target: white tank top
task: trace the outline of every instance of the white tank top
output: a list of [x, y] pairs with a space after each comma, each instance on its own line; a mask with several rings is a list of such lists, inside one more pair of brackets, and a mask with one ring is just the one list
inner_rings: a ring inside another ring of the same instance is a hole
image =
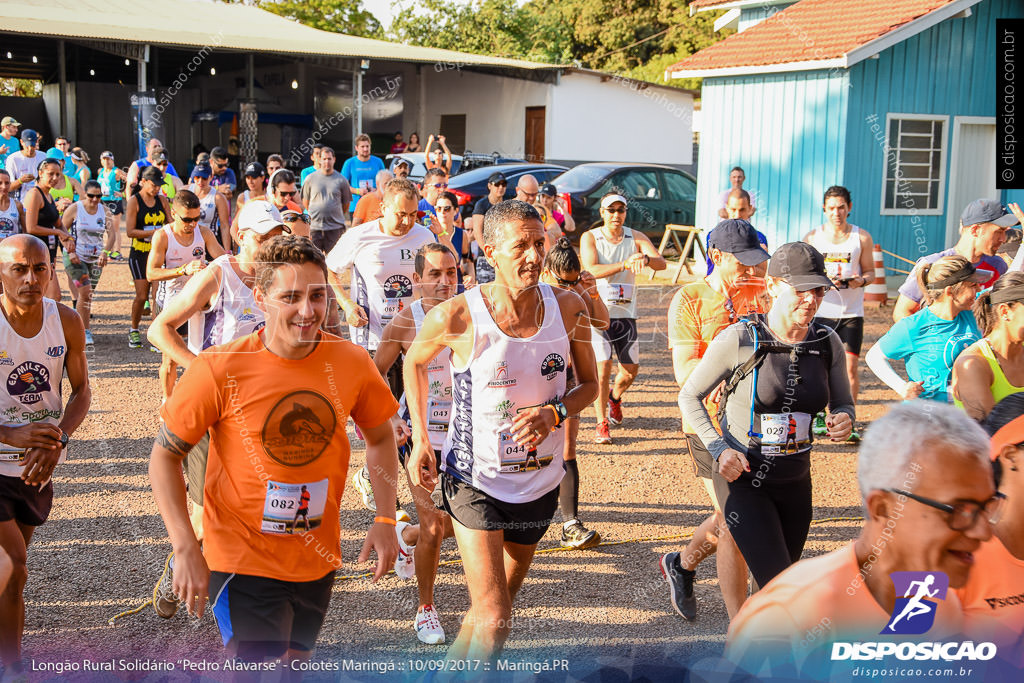
[[[427, 425], [431, 447], [436, 451], [441, 451], [444, 447], [449, 429], [452, 401], [451, 349], [445, 348], [429, 362], [427, 369], [429, 394], [428, 398]], [[425, 315], [421, 299], [417, 299], [411, 305], [416, 331], [420, 331]], [[400, 414], [407, 423], [411, 420], [405, 394], [400, 399]]]
[[7, 210], [0, 210], [0, 239], [2, 239], [22, 232], [22, 228], [17, 206], [17, 202], [13, 197], [9, 199], [9, 206]]
[[[845, 241], [835, 245], [825, 230], [825, 226], [821, 226], [812, 232], [809, 238], [809, 243], [824, 255], [826, 272], [830, 277], [851, 278], [863, 275], [860, 265], [861, 247], [858, 227], [850, 224], [850, 233]], [[815, 316], [834, 319], [860, 317], [864, 317], [864, 287], [839, 289], [828, 289]]]
[[[65, 338], [56, 302], [47, 298], [43, 298], [43, 324], [38, 334], [32, 338], [25, 338], [16, 333], [0, 311], [0, 376], [4, 381], [4, 391], [0, 392], [0, 422], [5, 426], [19, 426], [31, 423], [59, 424], [63, 414], [61, 386], [67, 351]], [[19, 463], [23, 455], [3, 452], [12, 447], [0, 443], [0, 475], [19, 477], [23, 468]], [[61, 453], [59, 462], [64, 462], [66, 450]]]
[[[198, 224], [216, 233], [215, 222], [218, 218], [216, 202], [216, 197], [217, 191], [212, 188], [205, 197], [200, 197], [200, 219]], [[188, 189], [198, 194], [195, 185], [191, 184]]]
[[72, 228], [75, 241], [76, 253], [82, 262], [95, 263], [102, 253], [105, 245], [106, 223], [107, 216], [105, 207], [100, 203], [95, 214], [89, 214], [83, 201], [79, 200], [75, 203], [76, 209], [75, 219]]
[[[637, 294], [635, 286], [635, 275], [626, 269], [607, 278], [597, 279], [596, 284], [600, 295], [608, 307], [610, 319], [637, 319]], [[623, 262], [639, 250], [631, 229], [623, 227], [623, 239], [617, 244], [611, 243], [604, 234], [602, 227], [592, 229], [599, 264], [610, 264]]]
[[566, 373], [570, 358], [570, 345], [555, 295], [547, 284], [539, 284], [544, 306], [543, 322], [535, 335], [525, 339], [509, 337], [498, 328], [486, 306], [478, 286], [465, 293], [473, 324], [473, 348], [465, 368], [452, 365], [453, 401], [451, 425], [443, 450], [442, 469], [449, 474], [499, 500], [513, 503], [532, 502], [558, 486], [564, 474], [563, 456], [564, 436], [561, 425], [535, 449], [517, 445], [509, 433], [509, 428], [518, 411], [562, 398], [566, 389]]
[[196, 354], [212, 346], [223, 344], [240, 338], [262, 328], [265, 323], [263, 311], [256, 306], [252, 291], [236, 274], [231, 264], [233, 256], [226, 254], [214, 260], [207, 268], [221, 268], [220, 288], [209, 309], [197, 313], [190, 319], [188, 330], [189, 337], [188, 344], [189, 350]]
[[[173, 233], [172, 223], [163, 227], [167, 244], [165, 259], [163, 267], [169, 269], [177, 268], [187, 264], [197, 259], [205, 259], [205, 243], [200, 229], [197, 225], [194, 233], [192, 242], [188, 245], [181, 245]], [[157, 296], [157, 300], [161, 307], [166, 307], [170, 302], [184, 287], [191, 276], [187, 275], [182, 275], [172, 280], [160, 281]]]

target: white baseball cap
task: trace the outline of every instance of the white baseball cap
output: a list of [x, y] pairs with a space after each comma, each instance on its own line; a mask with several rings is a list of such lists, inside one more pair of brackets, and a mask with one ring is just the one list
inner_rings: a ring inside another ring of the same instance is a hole
[[605, 209], [615, 203], [620, 202], [628, 207], [628, 202], [626, 198], [618, 194], [610, 194], [601, 199], [600, 208]]
[[265, 235], [275, 228], [281, 226], [285, 232], [290, 232], [289, 228], [284, 224], [279, 211], [272, 203], [264, 200], [254, 200], [245, 204], [238, 216], [238, 230], [251, 230], [261, 235]]

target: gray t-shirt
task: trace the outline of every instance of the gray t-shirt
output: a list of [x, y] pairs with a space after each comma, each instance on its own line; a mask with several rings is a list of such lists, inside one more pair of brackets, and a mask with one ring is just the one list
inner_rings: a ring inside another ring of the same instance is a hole
[[352, 199], [351, 189], [347, 180], [338, 171], [327, 175], [318, 171], [309, 175], [302, 185], [301, 196], [309, 209], [311, 230], [319, 231], [341, 229], [345, 227], [347, 214], [346, 210]]
[[[718, 416], [722, 429], [722, 435], [716, 430], [702, 401], [723, 381], [731, 376], [734, 369], [749, 359], [754, 351], [753, 341], [745, 324], [741, 322], [728, 327], [710, 342], [704, 355], [682, 387], [679, 400], [687, 421], [716, 460], [727, 447], [747, 454], [750, 441], [760, 442], [747, 436], [751, 426], [751, 389], [754, 373], [748, 373], [729, 397], [725, 415]], [[826, 376], [822, 376], [822, 361], [808, 356], [801, 356], [798, 382], [794, 377], [785, 375], [781, 386], [776, 386], [776, 394], [783, 393], [782, 400], [754, 412], [755, 430], [760, 433], [768, 426], [761, 413], [815, 413], [828, 405], [833, 413], [845, 412], [853, 419], [855, 415], [845, 358], [845, 349], [837, 334], [829, 328], [828, 339], [831, 344], [830, 365]], [[759, 381], [758, 393], [759, 403], [772, 391], [763, 383], [765, 375], [771, 378], [772, 366], [786, 368], [791, 366], [791, 355], [783, 353], [770, 353], [758, 371], [763, 376]], [[761, 335], [767, 331], [767, 325], [759, 325]]]

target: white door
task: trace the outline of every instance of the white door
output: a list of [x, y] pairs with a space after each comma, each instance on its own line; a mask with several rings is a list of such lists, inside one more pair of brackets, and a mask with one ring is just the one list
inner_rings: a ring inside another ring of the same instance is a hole
[[996, 134], [995, 119], [986, 117], [955, 117], [954, 121], [952, 150], [947, 211], [947, 245], [953, 245], [959, 238], [959, 219], [964, 208], [972, 201], [979, 198], [999, 199], [1001, 193], [996, 187]]

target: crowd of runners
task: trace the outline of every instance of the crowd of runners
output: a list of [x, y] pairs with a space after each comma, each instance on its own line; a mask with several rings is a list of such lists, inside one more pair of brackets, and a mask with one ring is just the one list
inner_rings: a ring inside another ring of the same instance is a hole
[[[135, 287], [123, 343], [162, 354], [158, 375], [163, 401], [149, 468], [152, 489], [171, 550], [153, 590], [153, 609], [168, 620], [182, 608], [201, 618], [208, 602], [230, 655], [249, 662], [311, 658], [341, 563], [339, 508], [349, 469], [348, 418], [364, 446], [351, 482], [373, 516], [358, 563], [375, 558], [374, 581], [389, 571], [418, 583], [419, 608], [408, 615], [419, 641], [447, 647], [449, 659], [494, 659], [509, 636], [513, 605], [540, 541], [557, 518], [563, 548], [586, 551], [603, 540], [580, 516], [580, 445], [613, 442], [615, 426], [642, 419], [626, 397], [641, 368], [638, 274], [668, 265], [646, 235], [625, 225], [630, 200], [614, 188], [600, 199], [600, 222], [579, 227], [560, 208], [555, 187], [523, 175], [512, 200], [502, 200], [509, 181], [497, 171], [465, 224], [442, 157], [417, 185], [400, 157], [387, 170], [362, 134], [339, 172], [335, 149], [316, 145], [311, 166], [296, 174], [279, 155], [243, 166], [240, 186], [225, 149], [199, 150], [181, 175], [154, 138], [124, 172], [107, 151], [93, 180], [86, 153], [62, 138], [43, 154], [38, 133], [6, 116], [0, 138], [0, 308], [0, 363], [9, 373], [0, 397], [0, 651], [4, 682], [24, 679], [21, 644], [32, 533], [47, 520], [53, 499], [52, 477], [90, 406], [88, 364], [100, 362], [90, 327], [90, 304], [108, 263], [126, 257]], [[816, 438], [858, 442], [856, 411], [867, 287], [875, 281], [871, 234], [848, 221], [854, 200], [843, 186], [823, 187], [822, 224], [770, 253], [752, 222], [756, 208], [738, 167], [721, 199], [721, 222], [708, 233], [708, 275], [677, 289], [666, 312], [683, 435], [667, 434], [704, 485], [712, 511], [685, 546], [660, 558], [668, 605], [689, 622], [697, 618], [696, 565], [715, 554], [719, 584], [731, 621], [725, 656], [753, 671], [827, 674], [826, 641], [879, 634], [902, 604], [889, 577], [898, 571], [944, 573], [951, 590], [937, 612], [942, 636], [991, 641], [1019, 665], [1024, 615], [1024, 487], [1018, 474], [1024, 449], [1024, 255], [1003, 248], [1023, 213], [982, 198], [964, 208], [957, 244], [921, 260], [900, 290], [892, 327], [867, 354], [868, 367], [903, 400], [871, 425], [860, 445], [858, 476], [866, 520], [857, 541], [825, 556], [801, 560], [813, 514], [810, 457]], [[452, 639], [433, 603], [441, 544], [455, 537], [471, 605]], [[400, 470], [411, 494], [417, 524], [400, 504]], [[580, 416], [591, 409], [597, 422], [592, 437], [580, 437]], [[73, 305], [62, 304], [61, 270]], [[808, 638], [824, 620], [831, 635]], [[906, 380], [889, 363], [904, 360]]]

